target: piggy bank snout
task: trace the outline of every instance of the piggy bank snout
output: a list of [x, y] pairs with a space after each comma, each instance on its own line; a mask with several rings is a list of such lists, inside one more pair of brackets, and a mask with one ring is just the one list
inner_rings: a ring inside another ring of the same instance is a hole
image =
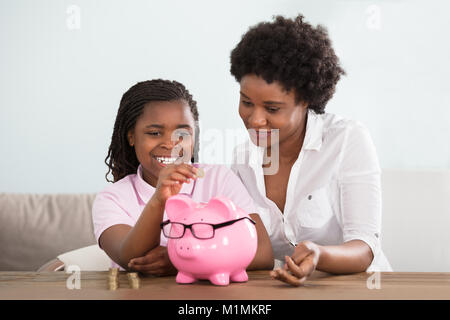
[[195, 255], [194, 248], [194, 244], [192, 240], [187, 238], [180, 238], [176, 243], [176, 251], [179, 256], [185, 258], [193, 258]]

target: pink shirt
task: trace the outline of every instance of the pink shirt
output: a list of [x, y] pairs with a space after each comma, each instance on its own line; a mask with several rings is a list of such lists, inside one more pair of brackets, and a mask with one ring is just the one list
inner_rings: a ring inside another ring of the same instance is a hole
[[[94, 232], [97, 243], [102, 233], [108, 228], [114, 225], [123, 224], [134, 226], [145, 206], [155, 191], [155, 188], [148, 184], [142, 177], [142, 167], [138, 166], [137, 174], [131, 174], [116, 182], [108, 186], [102, 191], [97, 194], [92, 207], [92, 215], [94, 228]], [[249, 213], [257, 213], [255, 205], [248, 192], [238, 177], [228, 168], [222, 165], [202, 165], [199, 166], [204, 169], [204, 178], [198, 178], [192, 198], [195, 202], [207, 202], [212, 198], [218, 196], [223, 196], [229, 198], [239, 207]], [[185, 193], [190, 194], [194, 184], [192, 182], [188, 184], [183, 184], [180, 193]], [[160, 245], [167, 246], [167, 239], [161, 231], [161, 238]], [[113, 260], [112, 267], [119, 267]], [[165, 211], [163, 220], [168, 219]]]

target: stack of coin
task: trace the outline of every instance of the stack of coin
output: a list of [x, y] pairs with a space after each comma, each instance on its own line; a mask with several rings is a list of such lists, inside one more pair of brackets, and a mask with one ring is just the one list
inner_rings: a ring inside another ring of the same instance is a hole
[[118, 272], [118, 268], [111, 268], [109, 269], [108, 278], [108, 284], [109, 290], [116, 290], [119, 286]]
[[130, 272], [132, 273], [127, 273], [128, 278], [130, 286], [133, 289], [139, 289], [140, 285], [140, 281], [137, 273], [135, 272]]

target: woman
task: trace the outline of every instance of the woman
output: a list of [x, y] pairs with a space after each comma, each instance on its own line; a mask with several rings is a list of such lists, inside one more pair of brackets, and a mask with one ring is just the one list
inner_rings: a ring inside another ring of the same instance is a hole
[[326, 104], [332, 96], [340, 76], [345, 74], [339, 63], [325, 29], [321, 26], [313, 27], [300, 15], [293, 20], [277, 16], [272, 23], [265, 22], [251, 27], [231, 53], [231, 73], [240, 84], [239, 114], [249, 132], [252, 143], [244, 144], [235, 150], [233, 169], [243, 182], [256, 202], [262, 219], [270, 236], [275, 258], [279, 264], [285, 261], [284, 268], [271, 271], [272, 277], [294, 285], [301, 285], [315, 269], [337, 274], [371, 271], [392, 271], [380, 247], [381, 221], [381, 203], [380, 170], [375, 149], [367, 129], [358, 122], [325, 113]]

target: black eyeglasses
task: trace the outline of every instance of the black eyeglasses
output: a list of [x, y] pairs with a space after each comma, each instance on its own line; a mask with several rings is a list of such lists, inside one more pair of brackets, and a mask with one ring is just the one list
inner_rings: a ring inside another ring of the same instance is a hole
[[182, 223], [176, 222], [172, 222], [169, 220], [163, 221], [160, 225], [164, 235], [168, 238], [174, 239], [178, 239], [183, 237], [186, 229], [190, 229], [193, 236], [198, 239], [209, 239], [213, 238], [215, 234], [215, 230], [223, 227], [231, 225], [235, 223], [244, 219], [248, 219], [251, 223], [256, 224], [255, 221], [248, 217], [243, 217], [238, 219], [232, 220], [218, 224], [200, 223], [195, 223], [187, 225]]

